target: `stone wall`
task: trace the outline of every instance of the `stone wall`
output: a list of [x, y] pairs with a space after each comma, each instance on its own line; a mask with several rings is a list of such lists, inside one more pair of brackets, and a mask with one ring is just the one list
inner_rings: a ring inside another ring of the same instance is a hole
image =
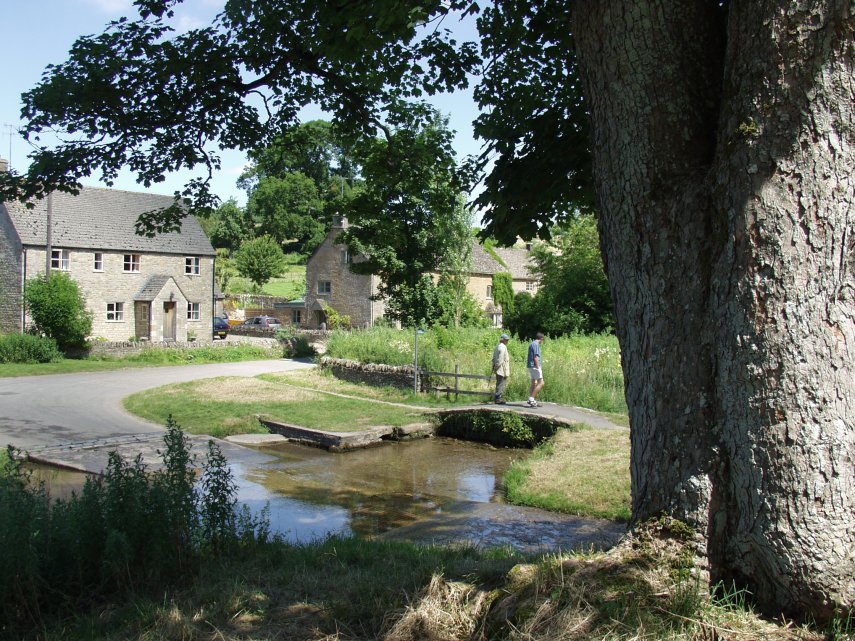
[[[120, 357], [139, 353], [145, 350], [158, 349], [188, 349], [211, 348], [226, 349], [234, 347], [234, 343], [225, 341], [214, 341], [210, 339], [207, 340], [164, 342], [134, 341], [100, 341], [90, 343], [89, 355], [98, 356], [107, 356]], [[270, 348], [279, 348], [279, 342], [272, 338], [270, 343], [263, 346]]]
[[0, 333], [21, 332], [22, 296], [22, 285], [21, 281], [22, 267], [22, 250], [20, 240], [12, 225], [4, 205], [0, 202]]
[[[377, 386], [390, 386], [405, 389], [413, 389], [413, 366], [394, 366], [382, 364], [365, 363], [344, 359], [337, 359], [329, 357], [322, 357], [319, 363], [321, 368], [330, 370], [335, 377], [351, 382], [362, 383]], [[419, 376], [419, 391], [429, 390], [430, 382], [426, 377]]]

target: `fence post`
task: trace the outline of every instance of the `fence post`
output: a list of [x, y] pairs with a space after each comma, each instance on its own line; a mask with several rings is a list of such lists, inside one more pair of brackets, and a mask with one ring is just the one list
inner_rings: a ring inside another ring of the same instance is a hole
[[454, 377], [455, 384], [454, 388], [455, 394], [455, 401], [457, 401], [459, 396], [458, 392], [459, 386], [459, 363], [455, 363], [455, 379]]

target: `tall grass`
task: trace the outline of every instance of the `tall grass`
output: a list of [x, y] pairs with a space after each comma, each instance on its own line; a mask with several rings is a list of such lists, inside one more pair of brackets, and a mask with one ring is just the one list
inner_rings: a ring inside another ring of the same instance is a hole
[[196, 484], [195, 457], [190, 454], [188, 441], [176, 423], [169, 419], [164, 440], [163, 469], [152, 473], [145, 468], [139, 456], [131, 462], [112, 452], [104, 478], [89, 478], [81, 492], [66, 500], [52, 500], [42, 483], [34, 484], [13, 451], [8, 452], [0, 472], [0, 622], [0, 633], [40, 624], [46, 618], [61, 617], [103, 601], [114, 601], [117, 595], [141, 592], [174, 584], [195, 574], [202, 559], [225, 549], [265, 540], [268, 532], [266, 521], [236, 510], [235, 484], [218, 448], [210, 442], [200, 485]]
[[[626, 413], [619, 347], [613, 335], [577, 335], [553, 339], [545, 338], [542, 349], [545, 386], [538, 399], [563, 404], [584, 407], [603, 412]], [[492, 353], [503, 330], [455, 329], [434, 328], [419, 336], [419, 366], [432, 371], [452, 372], [457, 364], [461, 373], [487, 375], [491, 373]], [[370, 330], [333, 332], [327, 344], [327, 355], [338, 358], [345, 358], [367, 363], [383, 363], [391, 365], [412, 365], [415, 339], [412, 331], [376, 327]], [[515, 337], [508, 344], [511, 361], [511, 375], [505, 395], [509, 399], [523, 399], [527, 397], [530, 380], [526, 367], [526, 357], [529, 342]], [[488, 390], [491, 383], [484, 381], [468, 382], [469, 387]]]

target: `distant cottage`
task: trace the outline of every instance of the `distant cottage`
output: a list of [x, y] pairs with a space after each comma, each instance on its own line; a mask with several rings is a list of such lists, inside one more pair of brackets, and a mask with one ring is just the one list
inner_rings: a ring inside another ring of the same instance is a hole
[[[292, 322], [314, 329], [327, 322], [328, 309], [333, 309], [336, 313], [349, 316], [353, 327], [371, 327], [385, 314], [385, 303], [381, 300], [375, 300], [381, 280], [377, 275], [354, 274], [350, 269], [350, 263], [360, 258], [351, 256], [345, 245], [337, 243], [337, 238], [348, 225], [347, 220], [337, 221], [322, 243], [308, 259], [306, 275], [305, 316], [302, 309], [292, 311]], [[494, 273], [507, 272], [511, 273], [514, 292], [528, 291], [533, 295], [537, 290], [537, 277], [532, 273], [527, 248], [496, 248], [489, 252], [473, 238], [470, 277], [467, 288], [496, 327], [502, 327], [502, 309], [493, 302], [492, 277]]]
[[[136, 235], [134, 226], [140, 214], [168, 207], [175, 201], [170, 196], [88, 187], [84, 187], [77, 196], [58, 192], [53, 194], [50, 246], [50, 269], [67, 272], [79, 285], [93, 317], [92, 335], [109, 340], [185, 341], [190, 337], [211, 338], [214, 303], [214, 249], [194, 217], [184, 219], [181, 232], [160, 234], [153, 238]], [[47, 259], [47, 202], [44, 198], [32, 210], [17, 202], [0, 203], [0, 332], [21, 332], [27, 324], [22, 302], [27, 280], [45, 272]]]

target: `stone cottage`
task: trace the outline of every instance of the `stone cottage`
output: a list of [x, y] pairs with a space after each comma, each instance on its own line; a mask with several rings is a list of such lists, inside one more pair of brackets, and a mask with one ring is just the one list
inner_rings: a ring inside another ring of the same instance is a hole
[[21, 332], [27, 323], [22, 303], [27, 280], [45, 272], [49, 256], [50, 269], [67, 272], [79, 285], [93, 319], [92, 336], [113, 341], [124, 341], [132, 338], [157, 342], [182, 341], [194, 338], [211, 341], [214, 304], [214, 250], [195, 218], [185, 218], [180, 232], [159, 234], [153, 238], [136, 235], [134, 226], [140, 214], [168, 207], [173, 203], [173, 197], [85, 186], [77, 196], [56, 192], [52, 195], [51, 234], [47, 235], [48, 199], [38, 200], [32, 210], [17, 202], [0, 203], [0, 332]]
[[337, 314], [349, 316], [353, 327], [360, 328], [372, 326], [385, 313], [385, 302], [371, 299], [377, 295], [380, 282], [380, 277], [373, 275], [354, 274], [350, 269], [350, 264], [354, 259], [345, 246], [337, 243], [337, 238], [348, 226], [347, 219], [337, 219], [322, 244], [317, 248], [309, 258], [306, 269], [305, 315], [301, 319], [301, 326], [312, 328], [320, 327], [327, 322], [328, 309], [333, 308]]
[[[349, 268], [351, 262], [360, 258], [350, 256], [346, 246], [337, 243], [336, 239], [348, 225], [347, 220], [336, 222], [324, 241], [308, 259], [306, 274], [305, 314], [301, 318], [303, 327], [317, 328], [326, 322], [329, 308], [334, 309], [336, 313], [350, 316], [351, 326], [359, 328], [372, 326], [385, 313], [385, 302], [371, 299], [377, 294], [380, 281], [379, 276], [355, 274]], [[500, 327], [502, 323], [501, 309], [492, 302], [492, 275], [499, 272], [511, 272], [514, 292], [527, 291], [533, 294], [537, 291], [537, 280], [530, 267], [528, 248], [495, 248], [488, 250], [473, 239], [471, 271], [467, 289], [480, 304], [495, 326]]]

